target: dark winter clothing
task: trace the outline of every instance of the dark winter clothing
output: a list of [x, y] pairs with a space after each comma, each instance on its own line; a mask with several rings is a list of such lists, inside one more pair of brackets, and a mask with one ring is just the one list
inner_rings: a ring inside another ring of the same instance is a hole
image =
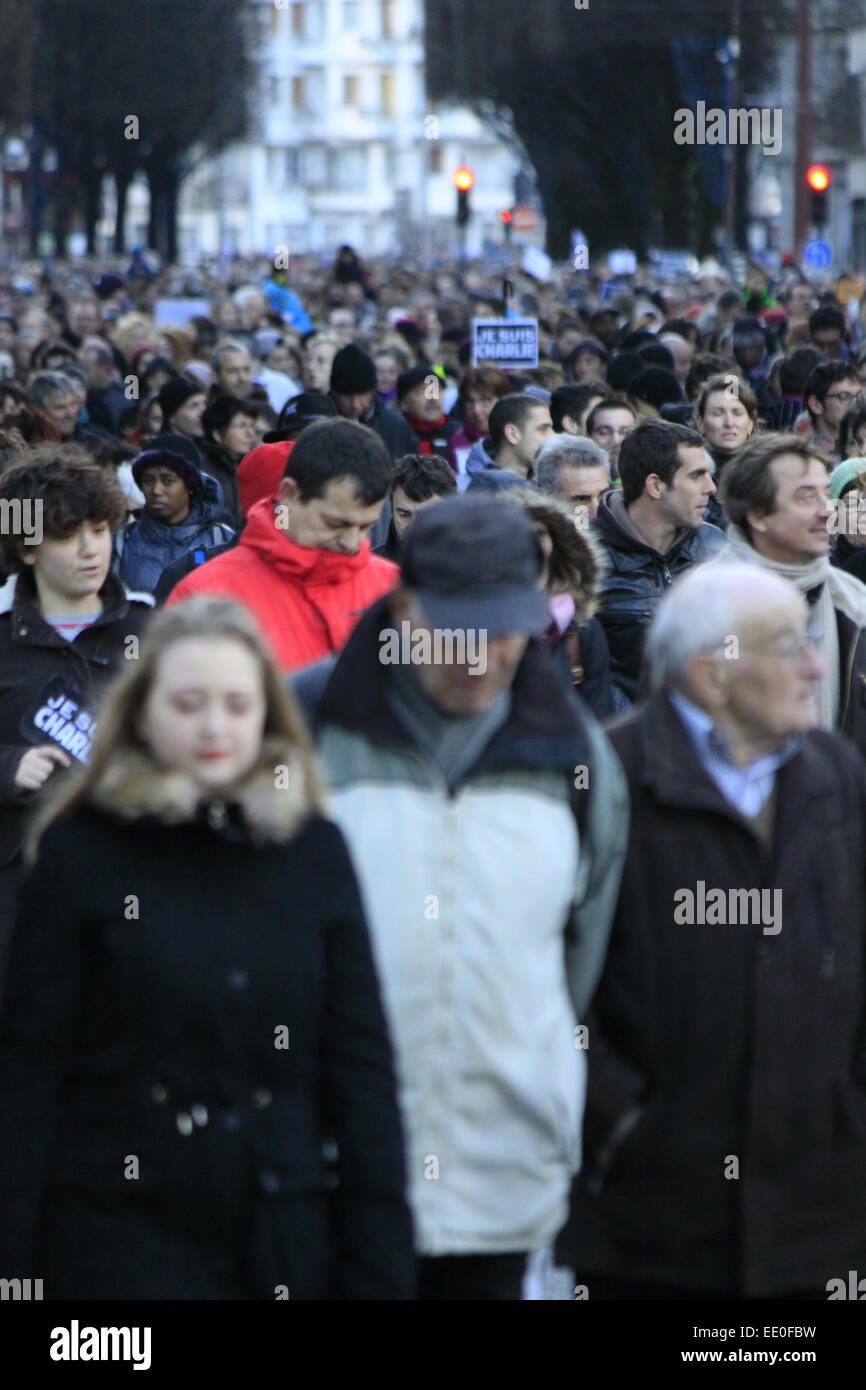
[[832, 564], [844, 570], [862, 582], [866, 583], [866, 547], [854, 547], [845, 535], [839, 534], [831, 551], [830, 556]]
[[[128, 823], [146, 780], [135, 770], [115, 792], [112, 812], [89, 804], [49, 830], [25, 887], [12, 951], [7, 1006], [0, 1035], [0, 1268], [42, 1278], [49, 1298], [411, 1298], [414, 1275], [400, 1126], [389, 1043], [357, 884], [342, 837], [334, 825], [315, 816], [292, 839], [251, 841], [252, 810], [214, 800], [171, 824], [177, 810], [168, 796]], [[255, 797], [278, 799], [271, 768], [264, 768]], [[336, 1182], [327, 1169], [336, 1140]]]
[[376, 399], [370, 409], [360, 422], [374, 430], [384, 442], [394, 462], [407, 454], [417, 453], [417, 441], [409, 424], [401, 414], [384, 406]]
[[175, 587], [195, 569], [233, 548], [237, 543], [238, 539], [236, 535], [231, 541], [207, 549], [197, 548], [186, 553], [163, 570], [153, 594], [157, 606], [162, 606]]
[[407, 416], [402, 417], [407, 421], [417, 440], [416, 452], [422, 455], [437, 455], [447, 461], [449, 441], [459, 428], [459, 422], [451, 421], [443, 414], [440, 419], [433, 423]]
[[584, 624], [572, 623], [553, 647], [553, 656], [577, 694], [589, 705], [598, 720], [604, 721], [615, 713], [608, 646], [603, 626], [596, 616]]
[[240, 460], [232, 456], [226, 448], [214, 440], [203, 438], [197, 441], [202, 460], [202, 472], [213, 478], [219, 483], [223, 499], [223, 510], [220, 518], [236, 533], [242, 524], [242, 517], [237, 474]]
[[[31, 710], [35, 717], [45, 699], [55, 698], [49, 687], [57, 679], [79, 707], [75, 715], [95, 716], [99, 698], [110, 679], [123, 662], [127, 636], [139, 636], [153, 608], [149, 595], [127, 594], [118, 579], [110, 573], [100, 592], [104, 612], [70, 643], [52, 628], [40, 614], [31, 570], [27, 569], [0, 590], [0, 981], [11, 922], [21, 851], [26, 823], [41, 795], [16, 789], [14, 782], [18, 765], [29, 748], [58, 741], [48, 733], [41, 737], [31, 719], [26, 719], [29, 737], [22, 733], [21, 725]], [[58, 768], [48, 780], [46, 790], [64, 773]]]
[[[826, 1280], [866, 1266], [866, 1055], [864, 1033], [866, 772], [848, 743], [833, 734], [814, 730], [776, 774], [773, 848], [767, 857], [753, 826], [727, 802], [703, 767], [677, 712], [664, 693], [608, 732], [629, 779], [632, 812], [626, 864], [607, 962], [590, 1011], [584, 1167], [561, 1252], [593, 1293], [593, 1275], [734, 1296], [769, 1297], [826, 1286]], [[676, 895], [700, 882], [725, 892], [761, 888], [781, 891], [781, 930], [768, 935], [753, 915], [742, 925], [685, 924], [675, 918]], [[636, 1106], [637, 1124], [619, 1144], [610, 1144], [618, 1122]]]
[[600, 617], [609, 645], [612, 681], [626, 703], [636, 700], [641, 671], [646, 634], [656, 609], [676, 576], [688, 568], [709, 558], [724, 542], [724, 535], [706, 523], [695, 529], [684, 529], [666, 554], [662, 555], [641, 539], [630, 521], [621, 493], [612, 490], [602, 497], [592, 528], [606, 555], [607, 571], [602, 581]]
[[223, 545], [233, 537], [233, 531], [219, 518], [223, 511], [219, 485], [210, 477], [203, 475], [206, 491], [206, 501], [192, 500], [188, 517], [181, 524], [170, 526], [145, 511], [136, 520], [129, 522], [117, 536], [114, 567], [121, 579], [132, 587], [153, 593], [164, 569], [182, 556], [198, 548], [207, 549]]

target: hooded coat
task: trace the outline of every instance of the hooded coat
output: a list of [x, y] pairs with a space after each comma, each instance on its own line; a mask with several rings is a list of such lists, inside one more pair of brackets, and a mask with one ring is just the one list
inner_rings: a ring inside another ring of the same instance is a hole
[[231, 528], [218, 518], [224, 515], [221, 491], [218, 483], [212, 477], [202, 474], [206, 496], [202, 499], [192, 498], [188, 517], [178, 525], [168, 525], [145, 511], [139, 518], [127, 524], [116, 538], [114, 569], [123, 582], [133, 588], [153, 594], [164, 568], [196, 548], [208, 549], [231, 540], [234, 534]]
[[473, 488], [484, 488], [497, 491], [507, 488], [531, 486], [530, 481], [497, 466], [488, 446], [492, 443], [489, 439], [478, 440], [472, 448], [466, 462], [466, 490]]
[[[217, 1299], [403, 1298], [412, 1296], [413, 1260], [400, 1125], [389, 1042], [358, 888], [342, 836], [334, 825], [301, 806], [302, 775], [294, 751], [271, 739], [256, 770], [230, 798], [206, 800], [188, 778], [158, 770], [144, 754], [119, 751], [84, 804], [49, 829], [25, 884], [12, 949], [7, 1006], [0, 1035], [0, 1268], [44, 1279], [46, 1298]], [[275, 788], [273, 766], [289, 767], [288, 788]]]
[[273, 498], [254, 504], [237, 546], [193, 571], [172, 590], [167, 606], [197, 593], [215, 593], [233, 598], [245, 605], [257, 619], [278, 663], [287, 672], [312, 663], [343, 646], [362, 611], [395, 586], [398, 573], [396, 565], [371, 553], [367, 538], [356, 555], [298, 546], [276, 523]]

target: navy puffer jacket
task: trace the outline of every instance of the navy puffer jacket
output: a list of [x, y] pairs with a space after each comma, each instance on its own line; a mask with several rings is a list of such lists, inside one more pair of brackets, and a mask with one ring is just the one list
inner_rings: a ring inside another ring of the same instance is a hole
[[230, 527], [217, 519], [225, 510], [218, 482], [203, 474], [206, 491], [204, 500], [193, 499], [188, 517], [178, 525], [168, 525], [144, 511], [138, 519], [127, 524], [116, 537], [114, 571], [128, 587], [153, 594], [163, 569], [194, 549], [208, 549], [231, 540], [235, 534]]

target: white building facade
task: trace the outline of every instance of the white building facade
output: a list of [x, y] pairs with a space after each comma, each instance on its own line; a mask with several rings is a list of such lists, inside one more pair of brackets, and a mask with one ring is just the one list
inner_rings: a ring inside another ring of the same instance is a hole
[[179, 216], [181, 249], [187, 252], [275, 253], [282, 246], [291, 254], [328, 253], [346, 241], [364, 254], [453, 252], [458, 244], [452, 176], [459, 164], [469, 165], [476, 178], [470, 197], [472, 216], [465, 230], [466, 251], [478, 255], [485, 240], [503, 241], [499, 212], [513, 205], [515, 174], [527, 163], [518, 142], [464, 107], [437, 107], [428, 101], [424, 81], [424, 0], [257, 0], [262, 34], [258, 127], [251, 140], [201, 164], [183, 185]]

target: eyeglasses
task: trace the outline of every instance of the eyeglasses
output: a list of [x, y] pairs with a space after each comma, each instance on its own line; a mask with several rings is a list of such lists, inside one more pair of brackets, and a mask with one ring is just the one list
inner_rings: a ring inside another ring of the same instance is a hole
[[793, 664], [808, 651], [817, 651], [821, 644], [821, 638], [816, 634], [812, 633], [799, 641], [794, 640], [765, 648], [758, 653], [783, 660], [788, 663]]
[[841, 391], [843, 392], [828, 393], [824, 400], [838, 400], [841, 402], [849, 402], [855, 400], [860, 393], [853, 391]]

